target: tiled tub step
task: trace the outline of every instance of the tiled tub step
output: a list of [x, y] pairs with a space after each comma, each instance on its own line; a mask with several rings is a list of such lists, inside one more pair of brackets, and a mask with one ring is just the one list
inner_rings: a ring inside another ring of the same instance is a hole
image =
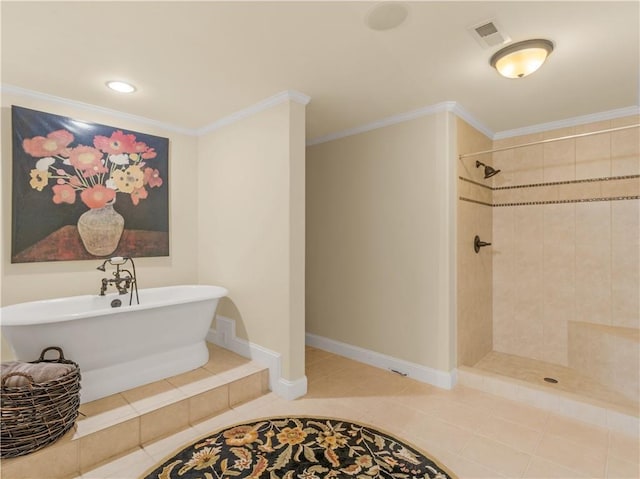
[[216, 346], [210, 345], [211, 359], [206, 365], [193, 371], [81, 405], [79, 417], [75, 427], [69, 433], [52, 445], [22, 457], [1, 460], [2, 479], [44, 478], [51, 479], [64, 479], [78, 476], [106, 462], [201, 422], [242, 403], [252, 400], [268, 392], [268, 369], [262, 366]]

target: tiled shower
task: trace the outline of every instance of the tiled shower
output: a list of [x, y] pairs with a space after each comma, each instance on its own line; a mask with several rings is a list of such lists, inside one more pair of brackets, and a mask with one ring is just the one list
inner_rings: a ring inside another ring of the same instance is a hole
[[[463, 121], [458, 120], [458, 150], [463, 156], [458, 162], [458, 364], [542, 386], [579, 395], [627, 414], [638, 416], [640, 347], [640, 133], [638, 115], [492, 141]], [[502, 171], [498, 175], [485, 180], [482, 168], [475, 168], [478, 160]], [[493, 245], [474, 253], [472, 240], [476, 234]], [[463, 154], [487, 150], [501, 150], [482, 155], [465, 157]], [[604, 130], [616, 130], [605, 133], [586, 134]], [[545, 141], [570, 136], [561, 141]]]

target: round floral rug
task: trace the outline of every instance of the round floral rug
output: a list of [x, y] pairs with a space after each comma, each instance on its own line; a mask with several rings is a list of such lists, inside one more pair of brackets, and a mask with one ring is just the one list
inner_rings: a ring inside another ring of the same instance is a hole
[[384, 478], [421, 479], [447, 479], [455, 477], [436, 462], [415, 448], [392, 436], [372, 428], [344, 420], [320, 418], [291, 417], [264, 419], [227, 428], [196, 441], [165, 460], [143, 476], [146, 479], [212, 479], [235, 478], [296, 479], [353, 478], [360, 479]]

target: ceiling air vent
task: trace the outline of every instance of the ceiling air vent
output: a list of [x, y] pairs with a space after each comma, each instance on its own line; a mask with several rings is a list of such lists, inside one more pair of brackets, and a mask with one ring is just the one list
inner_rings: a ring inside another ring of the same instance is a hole
[[503, 32], [495, 20], [491, 19], [492, 20], [486, 20], [467, 28], [473, 36], [483, 48], [487, 48], [505, 44], [510, 41], [510, 37]]

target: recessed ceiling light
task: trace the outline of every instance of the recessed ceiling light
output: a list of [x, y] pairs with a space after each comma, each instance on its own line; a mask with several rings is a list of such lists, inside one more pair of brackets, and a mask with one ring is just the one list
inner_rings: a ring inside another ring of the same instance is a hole
[[388, 1], [377, 4], [368, 14], [365, 23], [372, 29], [378, 31], [390, 30], [399, 26], [405, 21], [408, 15], [408, 10], [405, 4], [394, 1]]
[[551, 41], [543, 39], [535, 39], [518, 42], [508, 46], [500, 50], [493, 55], [490, 60], [490, 64], [502, 75], [508, 78], [522, 78], [534, 72], [539, 69], [553, 50], [554, 46]]
[[105, 84], [111, 89], [121, 93], [131, 93], [137, 90], [133, 85], [128, 83], [120, 81], [110, 81]]

